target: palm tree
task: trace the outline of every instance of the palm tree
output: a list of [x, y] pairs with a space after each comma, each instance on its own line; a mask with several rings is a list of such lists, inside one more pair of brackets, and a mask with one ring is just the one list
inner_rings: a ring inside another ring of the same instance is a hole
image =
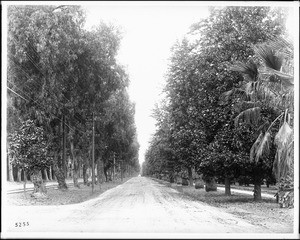
[[[260, 62], [260, 67], [252, 61], [246, 63], [238, 63], [230, 68], [234, 71], [238, 71], [244, 75], [245, 84], [239, 88], [236, 88], [224, 93], [223, 96], [227, 99], [233, 94], [238, 101], [235, 106], [242, 111], [235, 117], [235, 125], [246, 123], [258, 123], [261, 118], [261, 111], [263, 106], [272, 107], [279, 115], [271, 122], [263, 123], [259, 130], [260, 133], [253, 145], [250, 152], [250, 160], [258, 162], [261, 157], [269, 154], [271, 141], [273, 140], [276, 146], [276, 153], [273, 165], [273, 171], [277, 179], [278, 187], [278, 199], [280, 206], [284, 207], [293, 205], [293, 181], [294, 145], [293, 122], [294, 112], [293, 99], [294, 95], [293, 80], [293, 44], [288, 40], [280, 38], [268, 43], [254, 47], [255, 52]], [[277, 132], [274, 138], [271, 137], [272, 131], [279, 126]]]

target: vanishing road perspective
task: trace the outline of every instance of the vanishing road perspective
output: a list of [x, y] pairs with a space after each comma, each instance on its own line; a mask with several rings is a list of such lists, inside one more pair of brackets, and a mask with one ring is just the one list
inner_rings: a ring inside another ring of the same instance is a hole
[[66, 5], [57, 3], [37, 4], [3, 1], [3, 66], [2, 110], [6, 117], [2, 117], [1, 148], [1, 189], [3, 200], [1, 206], [2, 238], [22, 237], [61, 237], [72, 238], [71, 234], [76, 233], [75, 239], [88, 233], [98, 238], [125, 237], [124, 233], [151, 238], [151, 234], [176, 234], [174, 238], [184, 237], [214, 236], [230, 238], [230, 234], [246, 237], [275, 238], [299, 238], [299, 158], [297, 129], [299, 107], [294, 105], [294, 71], [298, 42], [299, 4], [295, 1], [256, 5], [254, 1], [244, 4], [218, 3], [195, 1], [144, 1], [129, 2], [99, 1]]
[[[217, 208], [191, 199], [183, 195], [176, 190], [170, 188], [151, 179], [143, 177], [134, 177], [123, 184], [107, 191], [97, 198], [82, 203], [65, 206], [51, 206], [11, 207], [7, 222], [10, 231], [43, 232], [89, 232], [116, 233], [120, 232], [137, 233], [228, 233], [265, 233], [270, 232], [266, 228], [255, 226], [231, 214], [226, 213]], [[21, 228], [15, 228], [15, 222], [29, 222], [30, 224], [25, 230]], [[44, 216], [42, 222], [40, 216]]]

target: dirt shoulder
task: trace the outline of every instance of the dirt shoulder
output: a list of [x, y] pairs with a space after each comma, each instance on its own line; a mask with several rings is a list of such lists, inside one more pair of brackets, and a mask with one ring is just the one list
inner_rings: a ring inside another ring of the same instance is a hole
[[24, 192], [6, 194], [7, 205], [21, 206], [44, 205], [63, 205], [79, 203], [98, 197], [100, 194], [125, 182], [131, 178], [126, 178], [122, 180], [117, 180], [100, 184], [100, 186], [96, 185], [95, 186], [93, 194], [91, 185], [87, 186], [80, 182], [80, 188], [69, 187], [69, 189], [65, 191], [60, 190], [53, 188], [47, 189], [47, 197], [45, 198], [36, 199], [30, 196], [32, 191], [27, 191], [24, 195]]
[[174, 183], [172, 184], [162, 180], [155, 180], [176, 190], [180, 192], [186, 196], [194, 199], [222, 209], [227, 212], [235, 215], [249, 222], [254, 225], [263, 226], [269, 229], [274, 232], [283, 233], [287, 233], [292, 231], [294, 224], [294, 208], [290, 209], [280, 208], [275, 199], [263, 198], [261, 202], [256, 202], [253, 200], [253, 196], [244, 194], [236, 193], [232, 193], [232, 196], [225, 196], [224, 191], [207, 192], [203, 189], [196, 189], [190, 186], [184, 186], [178, 185]]

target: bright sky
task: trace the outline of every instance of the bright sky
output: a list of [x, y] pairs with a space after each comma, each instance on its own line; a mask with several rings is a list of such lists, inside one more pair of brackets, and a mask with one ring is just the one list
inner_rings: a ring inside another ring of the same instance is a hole
[[[87, 20], [86, 27], [97, 25], [100, 21], [109, 22], [122, 27], [123, 33], [118, 59], [121, 64], [125, 66], [129, 74], [130, 80], [129, 94], [131, 98], [136, 104], [136, 112], [135, 119], [140, 146], [139, 159], [141, 164], [144, 160], [144, 155], [152, 135], [155, 131], [155, 121], [151, 116], [155, 103], [159, 101], [161, 91], [165, 80], [164, 75], [167, 71], [168, 58], [171, 56], [170, 49], [177, 39], [181, 39], [185, 33], [187, 33], [191, 24], [197, 22], [202, 18], [208, 17], [208, 7], [198, 2], [128, 2], [124, 3], [120, 2], [97, 2], [97, 6], [95, 2], [84, 6], [87, 13]], [[288, 19], [288, 29], [292, 29], [291, 19]]]
[[207, 16], [208, 12], [207, 8], [202, 6], [175, 4], [152, 4], [145, 2], [141, 3], [134, 3], [130, 6], [112, 4], [104, 6], [85, 6], [87, 13], [87, 27], [99, 23], [100, 19], [106, 22], [111, 22], [122, 27], [123, 33], [118, 59], [121, 64], [125, 66], [130, 78], [130, 82], [129, 93], [132, 99], [136, 104], [136, 112], [135, 119], [140, 146], [139, 159], [141, 164], [144, 160], [144, 154], [148, 146], [148, 143], [155, 130], [155, 120], [150, 116], [155, 103], [158, 102], [160, 93], [164, 82], [164, 75], [167, 70], [168, 59], [170, 56], [170, 49], [177, 39], [179, 39], [189, 30], [189, 26], [194, 23], [199, 21], [203, 17]]

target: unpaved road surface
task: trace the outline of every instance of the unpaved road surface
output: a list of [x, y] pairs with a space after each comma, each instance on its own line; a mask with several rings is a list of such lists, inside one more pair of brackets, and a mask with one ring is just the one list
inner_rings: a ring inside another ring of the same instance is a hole
[[[54, 206], [7, 206], [5, 221], [8, 232], [70, 232], [133, 233], [268, 233], [269, 229], [253, 225], [233, 215], [216, 208], [184, 196], [175, 190], [167, 187], [153, 180], [142, 177], [135, 177], [125, 183], [105, 192], [97, 198], [78, 204]], [[17, 227], [15, 223], [23, 223], [24, 221], [26, 226]]]

